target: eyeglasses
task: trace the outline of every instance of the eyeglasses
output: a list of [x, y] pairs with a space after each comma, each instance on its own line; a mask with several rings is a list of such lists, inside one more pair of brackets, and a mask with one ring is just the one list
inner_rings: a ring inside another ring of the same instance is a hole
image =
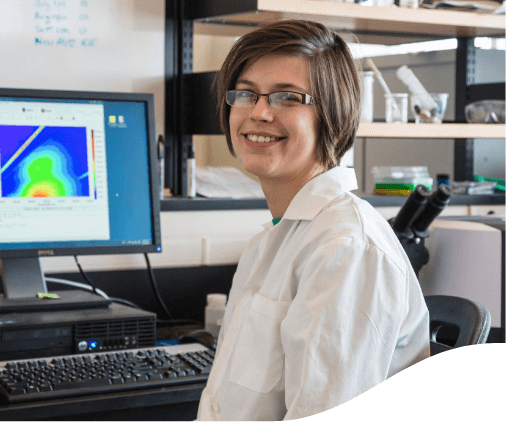
[[287, 109], [299, 106], [305, 104], [312, 104], [316, 101], [310, 95], [287, 91], [281, 92], [276, 92], [268, 94], [258, 94], [248, 91], [232, 90], [227, 92], [226, 97], [226, 101], [228, 105], [236, 107], [254, 107], [258, 101], [259, 97], [264, 96], [268, 97], [269, 104], [273, 107], [280, 109]]

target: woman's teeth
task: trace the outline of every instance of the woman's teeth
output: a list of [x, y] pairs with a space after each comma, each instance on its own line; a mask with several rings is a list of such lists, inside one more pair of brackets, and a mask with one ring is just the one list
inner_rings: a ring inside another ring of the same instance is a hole
[[262, 143], [266, 143], [278, 141], [282, 138], [278, 137], [260, 136], [249, 134], [245, 136], [247, 137], [247, 139], [253, 142]]

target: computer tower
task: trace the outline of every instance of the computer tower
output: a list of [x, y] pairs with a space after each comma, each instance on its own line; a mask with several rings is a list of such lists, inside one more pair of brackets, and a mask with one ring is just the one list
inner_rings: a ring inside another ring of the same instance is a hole
[[26, 313], [8, 313], [0, 314], [0, 360], [14, 360], [73, 354], [82, 354], [95, 352], [114, 351], [155, 346], [156, 340], [156, 314], [112, 302], [108, 307], [70, 311], [46, 311]]

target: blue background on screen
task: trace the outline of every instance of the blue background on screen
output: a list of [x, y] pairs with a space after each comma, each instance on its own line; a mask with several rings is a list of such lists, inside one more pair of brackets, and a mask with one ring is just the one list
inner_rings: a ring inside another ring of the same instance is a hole
[[[16, 243], [0, 243], [0, 248], [9, 249], [101, 246], [131, 244], [143, 242], [149, 244], [153, 243], [152, 213], [151, 204], [151, 187], [149, 173], [148, 135], [146, 112], [146, 105], [142, 102], [92, 101], [70, 100], [62, 100], [53, 102], [103, 104], [104, 108], [104, 119], [106, 154], [110, 234], [110, 240], [50, 242]], [[109, 124], [109, 116], [123, 116], [124, 124]], [[38, 101], [28, 97], [25, 101]], [[48, 98], [39, 101], [48, 102]]]

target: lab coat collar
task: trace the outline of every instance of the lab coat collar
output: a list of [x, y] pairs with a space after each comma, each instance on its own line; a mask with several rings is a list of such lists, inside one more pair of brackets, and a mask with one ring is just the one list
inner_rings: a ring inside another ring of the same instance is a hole
[[[358, 188], [355, 172], [352, 168], [341, 167], [337, 166], [317, 176], [304, 185], [294, 197], [290, 203], [282, 218], [282, 219], [299, 220], [311, 220], [318, 215], [324, 207], [341, 193], [350, 191]], [[268, 229], [274, 226], [271, 221], [262, 226]]]

